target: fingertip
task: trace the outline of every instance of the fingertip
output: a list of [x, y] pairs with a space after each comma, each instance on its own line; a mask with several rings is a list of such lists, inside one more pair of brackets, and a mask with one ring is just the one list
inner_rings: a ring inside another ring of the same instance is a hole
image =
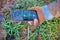
[[37, 26], [38, 24], [38, 20], [36, 19], [34, 19], [34, 26]]

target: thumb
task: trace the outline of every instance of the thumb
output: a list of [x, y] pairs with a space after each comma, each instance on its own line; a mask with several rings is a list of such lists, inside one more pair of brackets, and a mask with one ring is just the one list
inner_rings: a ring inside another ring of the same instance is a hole
[[38, 20], [36, 19], [34, 19], [34, 26], [37, 26], [38, 24]]

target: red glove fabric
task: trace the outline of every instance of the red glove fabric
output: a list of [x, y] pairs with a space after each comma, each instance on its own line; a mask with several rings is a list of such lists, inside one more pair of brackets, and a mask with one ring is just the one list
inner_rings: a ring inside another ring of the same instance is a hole
[[36, 30], [36, 28], [38, 24], [42, 24], [43, 23], [45, 19], [43, 14], [42, 9], [41, 7], [32, 7], [28, 9], [31, 10], [35, 10], [36, 11], [38, 15], [38, 19], [34, 19], [34, 21], [29, 21], [27, 22], [31, 25], [34, 25], [34, 27], [31, 26], [30, 29], [32, 32], [35, 28]]
[[42, 10], [42, 8], [37, 6], [38, 7], [32, 7], [28, 9], [31, 10], [36, 10], [38, 15], [38, 24], [40, 24], [45, 20]]

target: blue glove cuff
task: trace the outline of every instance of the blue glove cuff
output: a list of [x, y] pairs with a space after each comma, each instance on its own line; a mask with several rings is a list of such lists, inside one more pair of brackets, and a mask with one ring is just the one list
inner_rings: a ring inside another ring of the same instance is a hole
[[54, 17], [49, 10], [47, 5], [43, 5], [45, 6], [42, 6], [42, 9], [45, 19], [48, 20], [52, 19]]

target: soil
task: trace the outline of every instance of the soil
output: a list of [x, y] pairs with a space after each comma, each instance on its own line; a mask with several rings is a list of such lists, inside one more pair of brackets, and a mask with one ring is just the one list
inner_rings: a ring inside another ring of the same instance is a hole
[[6, 40], [15, 40], [15, 36], [13, 35], [11, 35], [11, 36], [7, 34]]
[[5, 32], [4, 28], [0, 27], [0, 40], [4, 39], [6, 36], [6, 30]]

